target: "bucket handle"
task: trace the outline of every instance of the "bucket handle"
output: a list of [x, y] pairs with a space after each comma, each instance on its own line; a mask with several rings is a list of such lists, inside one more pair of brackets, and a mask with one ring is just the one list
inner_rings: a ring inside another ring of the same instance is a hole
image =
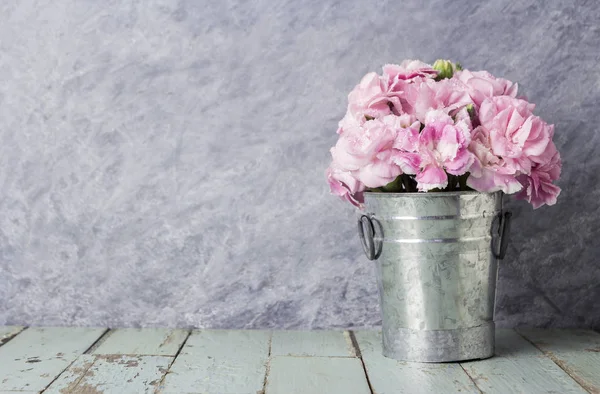
[[[372, 218], [367, 215], [362, 215], [358, 221], [358, 232], [364, 252], [369, 260], [375, 260], [379, 258], [382, 251], [383, 240], [382, 228], [380, 223], [374, 218]], [[375, 239], [376, 230], [373, 224], [374, 220], [378, 225], [381, 235], [379, 240]]]
[[[492, 234], [492, 238], [493, 240], [497, 238], [496, 244], [492, 244], [492, 252], [494, 256], [498, 259], [502, 259], [505, 257], [508, 245], [509, 239], [510, 228], [512, 213], [508, 211], [503, 214], [499, 213], [496, 217], [494, 222], [498, 221], [497, 234]], [[494, 225], [491, 230], [494, 232]]]

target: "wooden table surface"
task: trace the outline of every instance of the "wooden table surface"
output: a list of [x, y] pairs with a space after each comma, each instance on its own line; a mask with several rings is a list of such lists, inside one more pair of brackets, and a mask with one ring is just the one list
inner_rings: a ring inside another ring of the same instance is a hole
[[466, 393], [558, 393], [600, 393], [600, 334], [587, 330], [497, 330], [497, 356], [487, 360], [458, 363], [430, 364], [399, 362], [381, 356], [380, 331], [291, 331], [143, 329], [69, 328], [41, 327], [0, 327], [0, 394], [13, 393], [153, 393], [319, 394]]

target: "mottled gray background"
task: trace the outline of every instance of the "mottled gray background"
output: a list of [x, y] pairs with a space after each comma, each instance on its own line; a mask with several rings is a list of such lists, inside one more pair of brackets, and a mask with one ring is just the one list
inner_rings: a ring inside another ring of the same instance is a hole
[[484, 69], [519, 82], [544, 119], [556, 124], [556, 140], [565, 160], [559, 205], [534, 211], [523, 202], [509, 203], [516, 215], [513, 240], [506, 260], [500, 266], [497, 319], [500, 325], [600, 327], [599, 203], [600, 45], [600, 2], [520, 1], [398, 1], [381, 2], [316, 0], [304, 1], [175, 1], [23, 0], [0, 3], [0, 324], [63, 325], [321, 328], [374, 326], [380, 323], [373, 264], [364, 257], [357, 238], [353, 209], [329, 194], [324, 178], [337, 123], [345, 111], [346, 95], [364, 73], [406, 58], [451, 58], [472, 69]]

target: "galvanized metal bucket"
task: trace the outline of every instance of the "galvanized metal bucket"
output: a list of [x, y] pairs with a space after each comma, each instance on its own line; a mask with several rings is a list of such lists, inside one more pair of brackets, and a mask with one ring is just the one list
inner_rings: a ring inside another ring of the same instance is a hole
[[398, 360], [421, 362], [444, 362], [487, 358], [493, 356], [495, 331], [493, 319], [497, 272], [497, 261], [505, 255], [511, 214], [502, 210], [502, 193], [454, 192], [434, 193], [365, 193], [366, 211], [361, 213], [358, 224], [360, 238], [367, 257], [376, 261], [383, 327], [383, 355]]

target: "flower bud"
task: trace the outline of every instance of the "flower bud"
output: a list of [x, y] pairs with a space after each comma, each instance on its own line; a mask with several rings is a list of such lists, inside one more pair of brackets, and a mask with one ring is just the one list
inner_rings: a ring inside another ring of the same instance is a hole
[[476, 114], [474, 105], [472, 104], [468, 104], [466, 107], [466, 109], [468, 113], [471, 118], [471, 119], [475, 118]]
[[436, 80], [439, 80], [448, 78], [452, 78], [454, 71], [458, 69], [462, 69], [461, 65], [455, 66], [450, 60], [437, 59], [433, 65], [433, 69], [437, 70], [439, 72], [437, 76]]

